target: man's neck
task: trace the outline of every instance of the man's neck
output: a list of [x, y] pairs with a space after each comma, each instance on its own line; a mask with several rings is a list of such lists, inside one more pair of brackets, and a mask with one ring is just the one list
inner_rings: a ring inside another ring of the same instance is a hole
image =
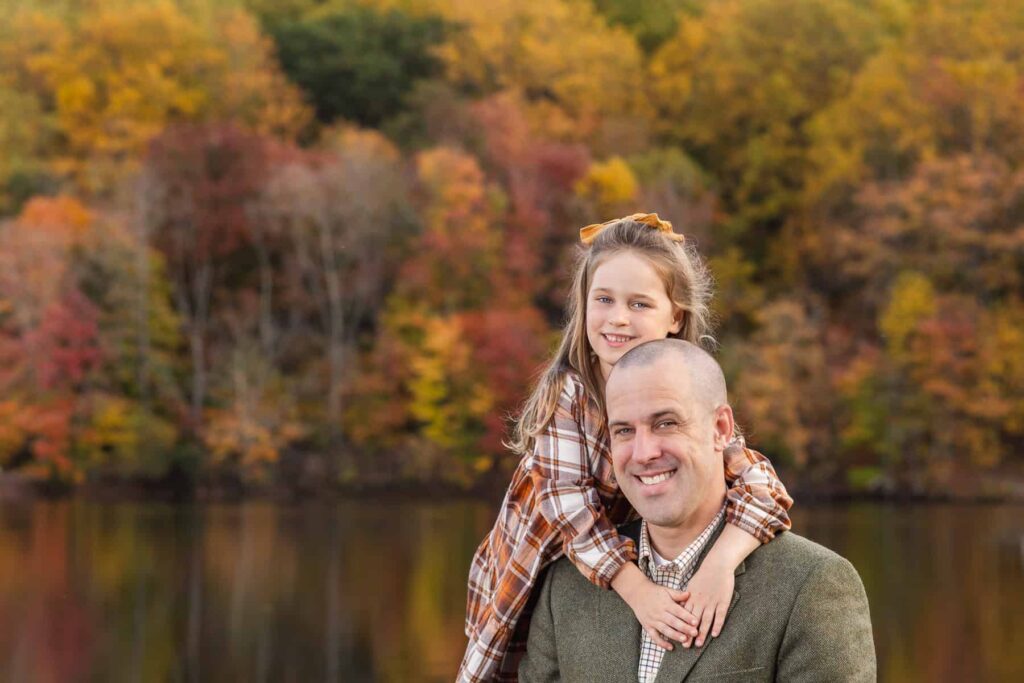
[[724, 483], [722, 494], [707, 496], [701, 506], [697, 509], [685, 520], [681, 524], [669, 527], [655, 525], [648, 522], [647, 527], [651, 544], [660, 556], [669, 560], [674, 560], [695, 540], [714, 519], [721, 509], [725, 500]]

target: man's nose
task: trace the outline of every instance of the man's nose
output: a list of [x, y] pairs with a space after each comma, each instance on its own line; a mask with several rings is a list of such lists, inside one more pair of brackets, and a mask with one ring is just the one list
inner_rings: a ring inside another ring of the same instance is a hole
[[645, 429], [638, 429], [634, 438], [633, 460], [639, 464], [646, 464], [656, 459], [661, 456], [660, 443], [658, 438]]

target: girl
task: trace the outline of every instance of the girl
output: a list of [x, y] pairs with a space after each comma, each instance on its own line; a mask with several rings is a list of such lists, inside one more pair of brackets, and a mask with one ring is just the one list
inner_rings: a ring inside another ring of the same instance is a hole
[[494, 527], [478, 548], [470, 569], [466, 631], [469, 642], [459, 673], [460, 682], [513, 681], [525, 644], [532, 604], [528, 601], [542, 569], [564, 553], [594, 585], [616, 589], [657, 644], [671, 650], [670, 639], [702, 646], [707, 635], [718, 636], [732, 595], [734, 568], [755, 548], [790, 526], [787, 512], [792, 502], [767, 458], [745, 448], [739, 439], [726, 451], [727, 501], [727, 524], [684, 593], [657, 586], [636, 566], [633, 542], [618, 535], [615, 528], [635, 514], [613, 480], [602, 385], [609, 372], [624, 352], [646, 341], [673, 336], [699, 344], [708, 338], [711, 278], [697, 252], [655, 214], [636, 214], [582, 229], [581, 240], [586, 247], [577, 263], [568, 308], [568, 320], [559, 349], [536, 385], [515, 426], [510, 446], [522, 455]]

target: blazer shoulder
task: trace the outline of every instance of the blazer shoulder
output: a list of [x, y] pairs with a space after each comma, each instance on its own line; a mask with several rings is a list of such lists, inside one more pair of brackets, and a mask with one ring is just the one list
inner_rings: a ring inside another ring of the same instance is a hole
[[777, 536], [774, 540], [758, 549], [754, 556], [761, 555], [755, 562], [765, 562], [769, 567], [774, 566], [787, 569], [787, 573], [801, 584], [813, 574], [820, 573], [835, 573], [846, 576], [855, 576], [860, 583], [859, 575], [851, 563], [844, 557], [824, 546], [790, 531], [785, 531]]
[[543, 580], [552, 584], [552, 590], [564, 589], [570, 587], [575, 587], [575, 584], [580, 582], [584, 585], [589, 586], [594, 586], [583, 575], [577, 567], [566, 557], [562, 556], [551, 564], [544, 573]]

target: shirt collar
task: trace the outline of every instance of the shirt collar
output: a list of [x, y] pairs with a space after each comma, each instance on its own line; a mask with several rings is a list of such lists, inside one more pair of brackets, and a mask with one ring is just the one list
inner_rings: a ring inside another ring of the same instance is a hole
[[[693, 568], [707, 543], [715, 531], [723, 522], [726, 508], [724, 503], [714, 518], [704, 529], [676, 558], [664, 565], [663, 569], [675, 572], [689, 572]], [[638, 566], [648, 575], [658, 566], [655, 557], [655, 552], [650, 540], [647, 522], [643, 520], [641, 525], [638, 554]]]

